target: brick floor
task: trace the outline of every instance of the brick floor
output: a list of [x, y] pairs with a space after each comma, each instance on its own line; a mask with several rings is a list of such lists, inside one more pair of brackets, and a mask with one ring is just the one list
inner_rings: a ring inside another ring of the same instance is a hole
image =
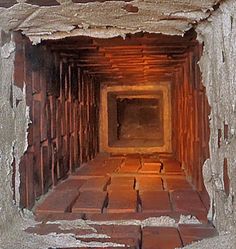
[[186, 179], [177, 179], [173, 178], [171, 179], [167, 179], [163, 182], [165, 182], [165, 185], [166, 189], [171, 190], [181, 190], [192, 189], [192, 187]]
[[109, 193], [109, 198], [107, 210], [108, 213], [123, 213], [136, 212], [137, 210], [137, 192], [134, 190], [126, 191], [125, 189], [124, 191], [120, 190], [114, 190]]
[[[146, 155], [145, 156], [135, 155], [126, 157], [122, 156], [113, 156], [109, 157], [102, 155], [82, 167], [71, 177], [57, 186], [53, 192], [45, 199], [45, 201], [36, 208], [36, 214], [46, 214], [71, 212], [79, 214], [82, 213], [88, 214], [93, 213], [102, 214], [103, 212], [111, 214], [121, 214], [125, 212], [132, 213], [154, 213], [159, 214], [164, 213], [169, 215], [172, 211], [175, 216], [182, 213], [195, 215], [205, 222], [207, 215], [207, 211], [202, 202], [198, 194], [187, 181], [182, 173], [178, 174], [171, 172], [181, 172], [180, 163], [171, 159], [162, 159], [164, 167], [170, 165], [171, 173], [160, 173], [159, 169], [156, 173], [140, 173], [137, 169], [145, 164], [151, 167], [155, 164], [161, 165], [158, 158], [152, 158]], [[120, 170], [125, 166], [136, 169], [132, 172], [124, 171]]]
[[182, 244], [179, 232], [176, 228], [158, 227], [147, 227], [143, 229], [142, 249], [173, 249], [182, 247]]
[[79, 192], [76, 190], [72, 190], [68, 191], [55, 191], [49, 194], [43, 202], [37, 206], [35, 212], [36, 214], [45, 213], [61, 213], [70, 212], [73, 204], [79, 195]]
[[[109, 243], [115, 243], [121, 245], [127, 246], [129, 248], [133, 248], [137, 249], [139, 245], [139, 241], [137, 239], [131, 238], [81, 238], [80, 240], [84, 242], [92, 242]], [[126, 248], [125, 246], [124, 248]]]
[[120, 226], [114, 225], [93, 225], [93, 227], [99, 232], [97, 233], [105, 234], [113, 238], [132, 238], [141, 240], [141, 228], [140, 226], [130, 225], [118, 225]]
[[156, 174], [160, 173], [162, 168], [162, 163], [158, 160], [160, 159], [144, 158], [142, 161], [142, 166], [140, 170], [138, 171], [141, 173], [156, 173]]
[[110, 158], [108, 159], [107, 159], [103, 168], [102, 171], [105, 174], [110, 174], [114, 172], [118, 171], [123, 163], [124, 159], [120, 158]]
[[142, 206], [142, 212], [171, 212], [172, 210], [169, 195], [170, 194], [166, 191], [147, 191], [140, 193], [140, 197]]
[[108, 187], [108, 189], [109, 191], [114, 190], [125, 190], [129, 191], [127, 190], [132, 190], [134, 189], [135, 179], [134, 177], [126, 177], [120, 176], [116, 176], [111, 178], [111, 183]]
[[81, 192], [77, 200], [73, 206], [72, 208], [72, 212], [75, 213], [95, 213], [102, 213], [106, 200], [107, 196], [107, 194], [106, 192], [94, 191], [85, 191]]
[[[83, 242], [111, 242], [124, 244], [136, 249], [170, 249], [184, 245], [208, 237], [214, 236], [218, 233], [211, 225], [207, 224], [207, 211], [201, 200], [199, 193], [195, 191], [186, 179], [181, 167], [180, 163], [169, 158], [161, 158], [162, 166], [158, 158], [152, 158], [147, 155], [142, 156], [136, 155], [126, 157], [122, 155], [108, 157], [103, 155], [80, 168], [76, 173], [55, 187], [53, 191], [36, 207], [35, 212], [39, 221], [43, 221], [60, 219], [61, 220], [66, 219], [71, 220], [81, 218], [100, 221], [124, 220], [128, 221], [133, 219], [138, 220], [142, 220], [152, 217], [168, 216], [178, 221], [181, 214], [185, 215], [189, 214], [195, 216], [205, 224], [180, 225], [176, 228], [160, 227], [146, 227], [142, 229], [140, 226], [106, 225], [93, 225], [99, 233], [107, 235], [111, 237], [106, 239], [83, 238]], [[28, 232], [34, 232], [40, 234], [46, 234], [50, 232], [57, 232], [58, 227], [54, 225], [48, 226], [45, 224], [35, 228], [31, 228]], [[89, 233], [88, 231], [74, 230], [76, 231], [67, 230], [77, 235]]]
[[139, 171], [137, 170], [139, 170], [141, 166], [139, 162], [139, 164], [133, 163], [129, 163], [129, 164], [125, 162], [123, 166], [120, 168], [119, 172], [122, 173], [135, 173]]
[[140, 191], [138, 192], [147, 191], [154, 191], [163, 190], [163, 186], [161, 177], [157, 176], [137, 176], [136, 179], [136, 184], [135, 189], [138, 190]]
[[101, 177], [99, 178], [91, 178], [84, 182], [80, 188], [80, 192], [85, 191], [102, 191], [106, 190], [106, 188], [110, 180], [110, 177]]
[[150, 163], [146, 164], [143, 164], [143, 165], [139, 171], [141, 173], [155, 173], [157, 174], [161, 172], [161, 166], [158, 162], [157, 164], [155, 163]]
[[85, 235], [90, 235], [94, 232], [90, 229], [86, 229], [72, 228], [69, 230], [61, 230], [58, 224], [50, 224], [42, 223], [27, 229], [26, 232], [33, 234], [44, 235], [51, 233], [66, 233], [73, 234], [78, 237], [79, 240], [86, 242], [97, 242], [104, 243], [108, 242], [122, 244], [130, 248], [139, 249], [156, 249], [160, 248], [167, 249], [172, 249], [183, 246], [202, 239], [212, 237], [217, 235], [217, 232], [215, 228], [209, 224], [208, 225], [196, 224], [186, 224], [180, 225], [176, 228], [170, 227], [146, 227], [142, 228], [138, 225], [92, 225], [93, 228], [95, 228], [98, 234], [102, 234], [107, 236], [107, 238], [98, 238], [92, 237], [86, 238]]
[[170, 193], [174, 209], [175, 210], [181, 212], [183, 211], [196, 212], [202, 211], [200, 212], [206, 212], [206, 209], [201, 200], [198, 193], [196, 191], [192, 190], [177, 190]]
[[215, 228], [209, 225], [196, 224], [198, 225], [192, 224], [194, 225], [179, 225], [179, 231], [184, 245], [190, 244], [190, 243], [201, 240], [201, 239], [213, 237], [217, 235], [217, 232]]
[[85, 183], [85, 180], [77, 179], [69, 179], [65, 181], [64, 181], [58, 185], [56, 186], [55, 190], [58, 191], [66, 191], [75, 190], [79, 190], [81, 186]]
[[182, 173], [181, 165], [180, 162], [177, 161], [173, 159], [163, 159], [162, 161], [164, 166], [163, 171], [166, 173]]

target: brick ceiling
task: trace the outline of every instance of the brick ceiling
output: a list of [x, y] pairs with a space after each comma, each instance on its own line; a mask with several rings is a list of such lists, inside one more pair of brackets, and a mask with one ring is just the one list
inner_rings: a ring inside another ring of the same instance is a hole
[[194, 32], [191, 32], [183, 37], [175, 36], [169, 36], [150, 34], [145, 34], [141, 33], [128, 36], [125, 40], [121, 38], [103, 39], [96, 39], [85, 37], [77, 37], [54, 41], [50, 41], [44, 42], [51, 50], [57, 52], [69, 62], [77, 64], [79, 67], [89, 71], [89, 73], [99, 78], [103, 82], [138, 83], [143, 84], [152, 82], [156, 82], [159, 80], [172, 80], [175, 73], [183, 64], [186, 60], [188, 53], [196, 44], [195, 36]]

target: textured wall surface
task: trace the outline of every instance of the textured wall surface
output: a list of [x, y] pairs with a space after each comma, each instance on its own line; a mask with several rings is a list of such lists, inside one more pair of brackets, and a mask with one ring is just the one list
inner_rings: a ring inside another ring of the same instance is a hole
[[200, 44], [196, 44], [188, 54], [182, 66], [178, 70], [175, 77], [175, 83], [173, 89], [173, 115], [172, 119], [173, 123], [174, 139], [174, 145], [176, 156], [183, 166], [188, 177], [203, 197], [205, 202], [208, 203], [208, 198], [205, 191], [202, 174], [202, 166], [204, 162], [209, 156], [209, 150], [208, 146], [209, 138], [209, 125], [208, 116], [210, 111], [206, 95], [206, 90], [202, 83], [198, 62], [200, 58], [202, 47]]
[[[0, 17], [2, 27], [7, 30], [20, 30], [36, 43], [43, 39], [53, 39], [71, 36], [84, 35], [107, 38], [121, 35], [124, 36], [129, 33], [134, 33], [143, 31], [146, 32], [183, 35], [185, 31], [190, 29], [199, 22], [209, 17], [219, 1], [220, 0], [206, 0], [202, 1], [196, 0], [154, 0], [146, 1], [136, 0], [128, 3], [124, 1], [117, 1], [95, 2], [88, 0], [86, 4], [80, 3], [80, 1], [64, 0], [58, 0], [62, 5], [55, 5], [55, 1], [52, 1], [51, 6], [38, 6], [44, 1], [30, 1], [18, 0], [18, 3], [8, 9], [0, 6]], [[28, 4], [33, 2], [35, 5]]]
[[[13, 205], [13, 198], [17, 201], [19, 200], [19, 170], [18, 170], [20, 158], [27, 146], [27, 131], [29, 119], [27, 106], [25, 100], [25, 89], [20, 89], [14, 86], [12, 81], [15, 55], [15, 45], [11, 40], [11, 36], [1, 32], [0, 63], [0, 142], [0, 190], [0, 228], [1, 232], [7, 231], [7, 227], [10, 226], [17, 215], [17, 211], [16, 206]], [[13, 190], [16, 185], [16, 190], [14, 194]], [[15, 181], [11, 181], [13, 177]]]
[[26, 99], [26, 103], [29, 108], [30, 121], [27, 138], [28, 144], [27, 150], [21, 159], [19, 168], [20, 172], [20, 207], [31, 209], [37, 199], [48, 191], [50, 187], [55, 186], [60, 179], [64, 178], [83, 163], [94, 158], [98, 149], [98, 133], [99, 83], [87, 73], [80, 69], [76, 65], [57, 53], [42, 45], [32, 46], [28, 39], [24, 38], [20, 35], [15, 35], [17, 41], [15, 58], [14, 83], [19, 89], [23, 89], [25, 84]]
[[205, 24], [198, 27], [199, 38], [204, 42], [204, 53], [201, 62], [201, 69], [203, 77], [203, 81], [206, 87], [209, 103], [211, 107], [210, 124], [211, 133], [210, 138], [210, 159], [206, 161], [203, 171], [207, 188], [211, 196], [212, 206], [213, 206], [211, 215], [219, 230], [227, 230], [235, 228], [236, 218], [236, 204], [235, 200], [236, 184], [236, 159], [235, 155], [236, 151], [236, 66], [235, 62], [236, 58], [236, 1], [226, 1], [220, 8]]

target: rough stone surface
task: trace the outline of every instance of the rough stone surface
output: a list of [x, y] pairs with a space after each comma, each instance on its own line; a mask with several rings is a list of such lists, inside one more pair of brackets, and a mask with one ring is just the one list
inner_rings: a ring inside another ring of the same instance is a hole
[[236, 248], [236, 238], [235, 234], [225, 234], [214, 238], [206, 239], [203, 240], [199, 242], [194, 243], [188, 246], [184, 247], [184, 249], [213, 249], [211, 248], [218, 249], [223, 249], [221, 248], [228, 249], [232, 249]]
[[213, 8], [219, 1], [215, 0], [202, 1], [194, 0], [189, 0], [173, 1], [169, 0], [147, 1], [136, 0], [129, 3], [135, 11], [126, 11], [127, 3], [122, 1], [114, 1], [101, 3], [97, 2], [90, 2], [85, 4], [77, 3], [70, 1], [57, 1], [62, 4], [58, 6], [40, 6], [27, 4], [21, 1], [10, 8], [0, 8], [0, 18], [2, 21], [1, 25], [6, 30], [21, 30], [36, 43], [43, 39], [53, 39], [71, 36], [84, 35], [107, 38], [121, 35], [124, 36], [129, 33], [134, 33], [143, 31], [147, 32], [183, 35], [185, 31], [189, 30], [197, 23], [207, 18], [211, 15]]
[[[28, 113], [25, 101], [25, 92], [13, 86], [12, 77], [13, 79], [13, 69], [15, 52], [15, 46], [13, 42], [7, 41], [5, 44], [2, 36], [7, 37], [2, 31], [0, 37], [2, 46], [0, 48], [0, 126], [0, 190], [0, 231], [4, 233], [12, 225], [13, 219], [17, 219], [18, 215], [18, 211], [13, 201], [13, 188], [15, 187], [16, 190], [15, 195], [17, 204], [19, 200], [19, 180], [18, 167], [20, 159], [26, 149], [27, 143]], [[13, 172], [12, 163], [15, 158], [16, 169], [15, 180], [15, 186], [12, 186], [12, 176]], [[10, 35], [8, 40], [10, 40]]]
[[[212, 218], [217, 228], [221, 231], [235, 230], [236, 224], [236, 204], [235, 200], [236, 182], [236, 159], [235, 155], [236, 147], [236, 73], [236, 67], [235, 63], [236, 57], [236, 48], [234, 44], [236, 43], [236, 1], [225, 1], [220, 7], [218, 11], [212, 15], [208, 21], [199, 26], [197, 30], [199, 35], [199, 39], [204, 41], [204, 52], [200, 64], [204, 83], [206, 87], [209, 103], [211, 107], [210, 124], [211, 133], [209, 145], [210, 149], [210, 158], [205, 163], [203, 170], [206, 188], [210, 194], [212, 207], [209, 214], [209, 218]], [[229, 187], [230, 191], [228, 196], [224, 188], [224, 176], [223, 172], [224, 158], [227, 158], [228, 164], [228, 173], [230, 181]], [[223, 136], [218, 138], [219, 129], [221, 128]], [[228, 129], [229, 133], [224, 135]]]

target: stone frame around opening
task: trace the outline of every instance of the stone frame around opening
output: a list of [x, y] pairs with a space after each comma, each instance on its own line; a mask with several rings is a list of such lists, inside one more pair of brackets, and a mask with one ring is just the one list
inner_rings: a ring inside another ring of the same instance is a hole
[[[161, 153], [165, 152], [166, 153], [172, 153], [172, 131], [171, 108], [171, 82], [167, 81], [163, 82], [159, 82], [155, 84], [141, 85], [115, 85], [103, 84], [101, 87], [101, 93], [100, 97], [101, 101], [100, 112], [100, 131], [99, 135], [100, 141], [100, 151], [105, 152], [117, 154], [121, 153], [125, 154], [130, 153], [130, 154], [135, 153], [153, 153], [157, 152]], [[129, 94], [133, 92], [140, 92], [140, 93], [144, 91], [153, 92], [161, 92], [163, 96], [163, 114], [164, 112], [163, 118], [164, 130], [163, 128], [164, 136], [164, 142], [162, 146], [148, 147], [113, 147], [109, 145], [109, 140], [108, 135], [109, 137], [108, 116], [108, 95], [111, 94], [119, 95], [122, 92], [129, 92]]]

